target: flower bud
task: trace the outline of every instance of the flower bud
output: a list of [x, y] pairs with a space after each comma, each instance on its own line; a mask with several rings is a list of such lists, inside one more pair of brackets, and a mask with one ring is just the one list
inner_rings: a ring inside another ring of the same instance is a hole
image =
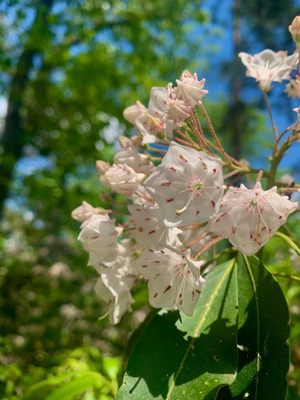
[[128, 107], [123, 111], [123, 115], [126, 120], [133, 124], [134, 124], [136, 119], [143, 114], [146, 110], [145, 106], [140, 102], [138, 100], [135, 104]]
[[290, 24], [289, 26], [289, 30], [295, 43], [300, 44], [300, 16], [296, 16], [292, 22], [291, 26]]
[[110, 164], [102, 160], [97, 160], [96, 163], [96, 170], [99, 175], [105, 174], [109, 169], [110, 168]]

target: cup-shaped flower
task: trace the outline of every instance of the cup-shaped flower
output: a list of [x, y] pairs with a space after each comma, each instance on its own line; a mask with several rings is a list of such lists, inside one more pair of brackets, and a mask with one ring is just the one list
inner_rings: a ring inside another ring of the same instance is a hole
[[254, 55], [251, 55], [244, 52], [239, 53], [242, 63], [247, 67], [246, 75], [253, 78], [258, 82], [261, 89], [267, 91], [270, 89], [272, 81], [277, 82], [289, 79], [290, 72], [295, 68], [298, 62], [298, 55], [294, 54], [289, 56], [283, 51], [276, 52], [266, 49], [261, 52]]
[[122, 279], [122, 272], [109, 270], [105, 273], [101, 274], [97, 281], [95, 288], [96, 294], [109, 305], [109, 320], [111, 324], [115, 324], [119, 323], [121, 319], [125, 312], [131, 311], [131, 304], [133, 303], [133, 299], [131, 293], [129, 289]]
[[280, 196], [274, 187], [266, 191], [262, 189], [260, 182], [257, 182], [253, 189], [248, 189], [243, 185], [239, 188], [229, 188], [228, 192], [224, 195], [219, 212], [210, 222], [209, 229], [214, 233], [228, 239], [234, 246], [247, 255], [253, 255], [267, 242], [286, 221], [288, 216], [297, 209], [297, 204], [289, 200], [287, 196]]
[[153, 165], [150, 160], [150, 156], [140, 153], [137, 148], [132, 141], [132, 140], [124, 136], [122, 136], [119, 141], [120, 141], [121, 147], [120, 151], [117, 152], [114, 157], [114, 164], [125, 164], [130, 167], [135, 171], [139, 173], [144, 173], [148, 175], [153, 169]]
[[171, 142], [170, 146], [160, 165], [154, 171], [146, 180], [144, 184], [147, 189], [159, 205], [162, 214], [166, 224], [172, 226], [206, 222], [217, 210], [223, 194], [223, 176], [221, 163], [219, 159], [208, 155], [206, 153]]
[[164, 225], [160, 211], [158, 207], [147, 207], [133, 204], [128, 206], [128, 208], [130, 215], [128, 222], [131, 236], [135, 239], [139, 248], [142, 249], [165, 247], [171, 246], [174, 247], [181, 245], [177, 237], [181, 230], [175, 227], [169, 228]]
[[125, 164], [114, 164], [106, 170], [103, 175], [100, 176], [100, 181], [107, 186], [111, 188], [112, 191], [122, 194], [125, 196], [130, 197], [136, 190], [139, 184], [144, 180], [145, 176], [143, 173], [139, 173], [134, 171], [134, 169]]
[[200, 294], [202, 285], [205, 281], [200, 274], [200, 268], [203, 263], [202, 261], [195, 261], [190, 257], [188, 252], [185, 256], [166, 248], [156, 251], [149, 249], [142, 254], [138, 260], [138, 269], [141, 275], [148, 281], [149, 295], [149, 301], [152, 306], [157, 308], [178, 309], [188, 315], [192, 314]]
[[82, 244], [84, 248], [89, 254], [89, 258], [88, 265], [95, 265], [96, 262], [104, 260], [113, 260], [116, 255], [118, 230], [115, 225], [115, 221], [111, 219], [108, 215], [101, 215], [95, 214], [86, 219], [81, 226], [81, 231], [78, 237], [78, 239]]

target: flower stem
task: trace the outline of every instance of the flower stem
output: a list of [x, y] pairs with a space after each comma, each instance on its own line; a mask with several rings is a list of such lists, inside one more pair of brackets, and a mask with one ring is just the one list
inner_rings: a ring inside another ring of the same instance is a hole
[[268, 96], [266, 91], [262, 90], [265, 103], [270, 119], [272, 126], [273, 133], [274, 137], [275, 143], [277, 142], [278, 134], [278, 130], [273, 116], [269, 100]]
[[218, 138], [211, 121], [209, 116], [205, 108], [202, 103], [200, 103], [200, 107], [204, 117], [207, 123], [208, 128], [218, 148], [218, 149], [225, 159], [230, 163], [231, 163], [231, 160], [225, 151], [221, 143]]

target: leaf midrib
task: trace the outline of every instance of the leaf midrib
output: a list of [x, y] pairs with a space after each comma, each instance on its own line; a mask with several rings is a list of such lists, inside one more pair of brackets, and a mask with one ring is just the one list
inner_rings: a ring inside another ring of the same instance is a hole
[[260, 321], [259, 304], [256, 283], [254, 277], [252, 273], [250, 264], [248, 258], [244, 255], [243, 255], [246, 266], [250, 279], [253, 290], [254, 298], [255, 299], [256, 313], [257, 332], [256, 339], [257, 344], [256, 355], [256, 367], [255, 388], [255, 396], [254, 400], [257, 399], [258, 394], [259, 376], [259, 372], [261, 367], [260, 344]]
[[227, 276], [231, 271], [237, 260], [233, 259], [229, 264], [227, 268], [224, 272], [214, 290], [211, 295], [206, 307], [205, 311], [199, 321], [196, 327], [192, 337], [189, 343], [186, 351], [181, 362], [168, 391], [167, 395], [166, 400], [170, 400], [170, 397], [174, 388], [176, 384], [177, 379], [184, 365], [188, 355], [193, 346], [195, 339], [199, 337], [202, 328], [204, 323], [213, 303], [217, 296], [224, 281]]

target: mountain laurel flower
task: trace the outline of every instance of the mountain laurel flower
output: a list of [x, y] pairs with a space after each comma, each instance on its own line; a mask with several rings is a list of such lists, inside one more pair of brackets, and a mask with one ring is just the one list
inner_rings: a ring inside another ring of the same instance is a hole
[[293, 79], [292, 79], [286, 84], [285, 93], [290, 97], [295, 98], [299, 98], [300, 96], [300, 76], [298, 75]]
[[218, 207], [223, 194], [223, 176], [221, 163], [219, 159], [208, 155], [206, 153], [171, 142], [170, 146], [160, 165], [154, 171], [146, 180], [144, 184], [147, 189], [159, 205], [161, 212], [166, 224], [170, 226], [186, 225], [208, 221], [213, 214], [218, 211]]
[[149, 105], [148, 106], [152, 113], [159, 118], [165, 121], [165, 131], [168, 137], [172, 137], [172, 133], [175, 128], [179, 127], [181, 123], [187, 119], [190, 116], [192, 109], [188, 104], [181, 100], [176, 97], [176, 93], [174, 89], [170, 83], [167, 87], [154, 87], [151, 89]]
[[201, 102], [202, 97], [208, 93], [208, 90], [204, 90], [205, 78], [199, 81], [196, 73], [193, 74], [187, 70], [184, 70], [179, 80], [176, 80], [177, 86], [176, 91], [176, 95], [177, 99], [182, 100], [188, 105], [192, 107]]
[[127, 197], [131, 197], [136, 190], [139, 184], [144, 180], [145, 176], [143, 173], [138, 173], [132, 168], [125, 164], [114, 164], [108, 168], [104, 174], [100, 176], [100, 181], [105, 185], [111, 188], [112, 191], [119, 193]]
[[300, 44], [300, 16], [296, 16], [292, 22], [288, 29], [291, 34], [293, 39], [296, 44]]
[[156, 116], [150, 111], [147, 108], [144, 113], [135, 120], [135, 124], [141, 135], [142, 135], [143, 139], [142, 143], [147, 144], [156, 143], [159, 138], [165, 138], [165, 122], [160, 118]]
[[288, 80], [290, 73], [296, 66], [298, 62], [298, 55], [294, 54], [289, 56], [283, 51], [276, 52], [266, 49], [261, 52], [254, 55], [251, 55], [244, 52], [239, 53], [242, 63], [247, 67], [246, 75], [255, 79], [259, 82], [259, 86], [263, 91], [267, 91], [270, 89], [272, 81], [276, 82], [280, 82], [283, 80]]
[[115, 221], [110, 218], [108, 214], [104, 215], [100, 215], [94, 214], [84, 221], [81, 226], [81, 231], [78, 237], [78, 239], [82, 244], [84, 248], [89, 254], [89, 258], [88, 265], [94, 265], [96, 261], [103, 260], [112, 260], [116, 257], [115, 253], [117, 248], [117, 239], [118, 231], [115, 225]]
[[202, 286], [205, 281], [200, 274], [200, 268], [203, 264], [203, 261], [196, 261], [191, 258], [189, 254], [183, 255], [166, 248], [160, 250], [156, 250], [149, 249], [143, 253], [138, 260], [138, 268], [141, 275], [148, 281], [149, 295], [149, 301], [152, 306], [157, 308], [178, 309], [188, 315], [192, 314], [200, 294]]
[[128, 107], [123, 111], [123, 115], [126, 120], [133, 124], [135, 124], [135, 120], [140, 116], [143, 115], [146, 110], [146, 107], [139, 101], [137, 101], [136, 104], [132, 105]]
[[83, 222], [89, 218], [93, 215], [100, 214], [106, 214], [110, 212], [110, 210], [106, 210], [98, 207], [96, 208], [92, 206], [88, 203], [84, 201], [83, 201], [81, 205], [72, 211], [71, 215], [73, 219], [74, 219], [78, 221]]
[[210, 223], [209, 228], [213, 233], [220, 235], [225, 238], [228, 238], [231, 244], [247, 255], [253, 255], [267, 242], [286, 221], [290, 213], [294, 212], [297, 208], [297, 204], [289, 200], [287, 196], [280, 196], [274, 187], [266, 191], [262, 189], [260, 182], [257, 182], [253, 189], [248, 189], [243, 185], [239, 188], [230, 188], [224, 196], [220, 208], [219, 213], [214, 217]]
[[178, 247], [180, 243], [177, 237], [181, 230], [175, 227], [169, 228], [164, 225], [160, 210], [156, 207], [142, 207], [138, 205], [129, 205], [128, 208], [130, 215], [128, 222], [130, 228], [130, 234], [135, 240], [140, 249], [146, 248], [173, 247]]
[[131, 311], [131, 305], [133, 301], [130, 290], [138, 279], [138, 273], [135, 266], [133, 254], [134, 248], [130, 240], [126, 239], [120, 242], [116, 250], [116, 257], [113, 261], [98, 263], [95, 267], [100, 276], [97, 282], [95, 289], [97, 295], [109, 305], [109, 319], [112, 324], [117, 324], [126, 311]]
[[132, 141], [132, 140], [124, 136], [119, 139], [121, 146], [121, 150], [115, 154], [114, 159], [114, 164], [125, 164], [130, 167], [135, 171], [139, 173], [144, 173], [148, 176], [152, 171], [154, 167], [150, 160], [150, 156], [145, 154], [140, 153], [137, 148]]
[[109, 308], [109, 320], [111, 324], [118, 324], [126, 311], [131, 311], [131, 304], [134, 302], [129, 288], [123, 283], [122, 278], [122, 272], [117, 270], [118, 271], [109, 271], [100, 275], [98, 279], [95, 287], [95, 291], [98, 297], [108, 304]]

